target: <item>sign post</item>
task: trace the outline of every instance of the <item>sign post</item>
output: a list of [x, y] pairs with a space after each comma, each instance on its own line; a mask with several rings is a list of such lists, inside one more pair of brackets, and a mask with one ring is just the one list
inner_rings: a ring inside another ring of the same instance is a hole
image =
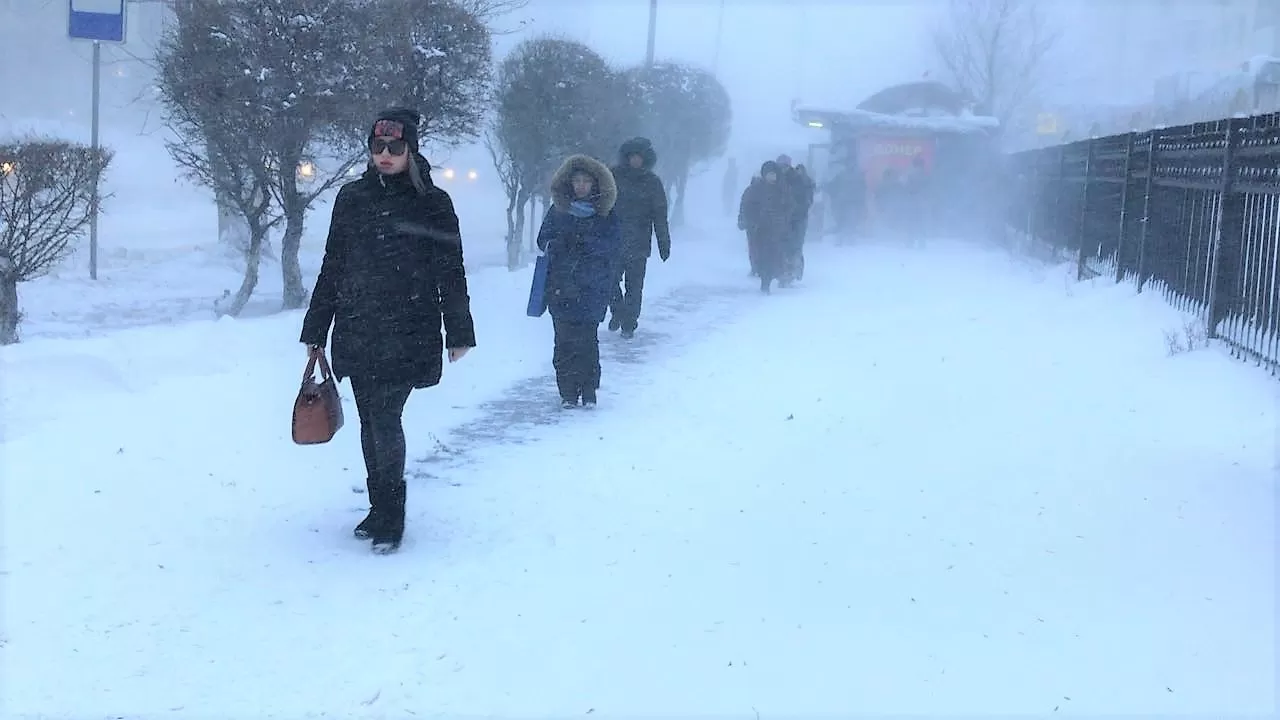
[[68, 38], [92, 41], [92, 75], [91, 146], [95, 165], [90, 210], [90, 278], [97, 280], [98, 252], [98, 213], [100, 197], [100, 166], [96, 163], [100, 147], [99, 140], [101, 46], [102, 42], [125, 43], [125, 0], [69, 0]]

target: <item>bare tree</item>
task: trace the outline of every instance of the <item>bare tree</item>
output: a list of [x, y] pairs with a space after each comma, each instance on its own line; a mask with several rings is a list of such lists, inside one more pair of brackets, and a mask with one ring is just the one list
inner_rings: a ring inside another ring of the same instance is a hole
[[934, 46], [939, 60], [956, 89], [968, 95], [975, 105], [975, 113], [996, 117], [1004, 127], [1023, 113], [1042, 85], [1049, 55], [1061, 35], [1045, 16], [1039, 0], [950, 0], [947, 20], [934, 32]]
[[519, 268], [521, 260], [521, 239], [516, 218], [518, 209], [517, 205], [520, 194], [520, 174], [511, 156], [501, 150], [501, 144], [494, 129], [491, 128], [485, 131], [483, 143], [490, 156], [496, 174], [504, 189], [507, 199], [506, 215], [507, 229], [506, 240], [508, 269], [514, 270]]
[[499, 29], [495, 24], [497, 19], [524, 9], [528, 6], [530, 0], [456, 0], [458, 5], [487, 26], [492, 34], [499, 35], [507, 35], [517, 32], [525, 27], [525, 21], [519, 22], [516, 28], [508, 29]]
[[92, 218], [94, 183], [110, 162], [111, 152], [101, 148], [95, 153], [91, 148], [57, 140], [28, 140], [0, 145], [0, 345], [17, 343], [20, 318], [17, 284], [37, 278], [51, 270], [74, 250], [74, 242], [82, 236]]

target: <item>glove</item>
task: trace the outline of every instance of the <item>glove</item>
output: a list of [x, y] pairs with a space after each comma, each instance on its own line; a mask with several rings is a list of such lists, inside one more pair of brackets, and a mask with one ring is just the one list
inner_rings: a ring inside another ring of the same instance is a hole
[[660, 258], [664, 262], [666, 262], [670, 256], [670, 245], [660, 245], [658, 249]]

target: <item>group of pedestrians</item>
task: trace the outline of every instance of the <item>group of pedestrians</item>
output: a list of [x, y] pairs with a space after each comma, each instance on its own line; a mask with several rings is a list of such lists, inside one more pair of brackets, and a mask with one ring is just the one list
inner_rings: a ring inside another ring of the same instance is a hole
[[803, 279], [804, 269], [803, 247], [815, 194], [815, 185], [803, 165], [792, 166], [791, 158], [785, 154], [762, 164], [759, 175], [753, 178], [740, 199], [737, 224], [739, 229], [746, 232], [751, 276], [760, 278], [760, 291], [768, 295], [775, 280], [783, 289]]
[[[399, 549], [405, 529], [406, 445], [401, 416], [411, 392], [440, 383], [445, 356], [457, 363], [476, 343], [458, 219], [450, 195], [431, 181], [429, 162], [419, 153], [419, 112], [393, 107], [377, 115], [367, 136], [368, 164], [360, 178], [343, 186], [335, 199], [322, 264], [299, 335], [310, 357], [322, 355], [330, 344], [334, 379], [350, 379], [359, 419], [370, 511], [354, 530], [355, 537], [371, 540], [374, 553], [385, 554]], [[657, 156], [649, 140], [637, 137], [622, 144], [615, 168], [585, 154], [568, 157], [550, 179], [551, 204], [538, 233], [537, 246], [546, 253], [546, 302], [554, 327], [553, 365], [563, 408], [595, 406], [601, 375], [598, 329], [611, 310], [609, 329], [631, 339], [638, 326], [646, 271], [656, 235], [659, 256], [665, 263], [671, 252], [665, 187], [653, 171]]]

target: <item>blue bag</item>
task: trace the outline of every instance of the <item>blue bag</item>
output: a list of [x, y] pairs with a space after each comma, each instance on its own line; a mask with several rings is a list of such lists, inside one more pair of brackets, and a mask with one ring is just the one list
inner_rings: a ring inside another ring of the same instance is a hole
[[548, 310], [547, 292], [548, 260], [546, 254], [540, 254], [536, 259], [533, 271], [531, 286], [526, 310], [528, 317], [540, 317]]

